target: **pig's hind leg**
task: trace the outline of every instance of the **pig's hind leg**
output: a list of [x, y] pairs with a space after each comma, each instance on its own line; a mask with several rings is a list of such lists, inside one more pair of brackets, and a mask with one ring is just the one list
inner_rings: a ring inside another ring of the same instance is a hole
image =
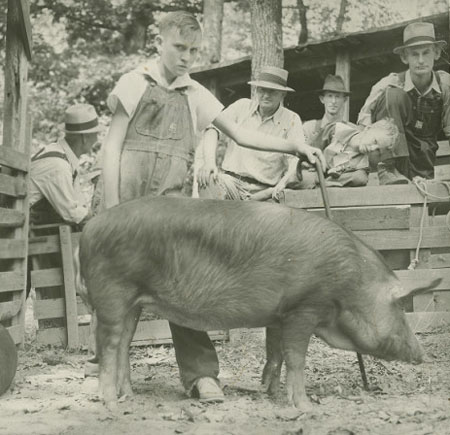
[[135, 332], [136, 328], [141, 312], [141, 306], [135, 306], [129, 310], [126, 316], [118, 350], [118, 364], [117, 385], [117, 389], [119, 396], [127, 395], [132, 397], [133, 393], [131, 385], [130, 370], [129, 347]]
[[262, 383], [267, 392], [271, 395], [274, 395], [279, 392], [280, 386], [280, 377], [283, 360], [282, 347], [282, 335], [280, 326], [272, 326], [266, 328], [266, 358], [267, 360], [263, 370]]
[[283, 356], [286, 362], [287, 373], [286, 376], [286, 386], [288, 401], [303, 411], [307, 411], [311, 410], [312, 406], [306, 394], [305, 385], [305, 373], [304, 375], [306, 354], [310, 339], [318, 322], [318, 316], [312, 312], [297, 310], [288, 314], [282, 321], [282, 334]]
[[122, 387], [124, 377], [123, 373], [129, 368], [129, 362], [123, 367], [119, 369], [118, 363], [123, 363], [123, 356], [119, 356], [121, 340], [125, 337], [124, 343], [126, 343], [130, 334], [130, 327], [127, 315], [131, 310], [133, 297], [136, 295], [133, 289], [117, 284], [111, 284], [106, 288], [102, 288], [103, 291], [91, 292], [98, 297], [93, 300], [97, 315], [97, 328], [96, 341], [100, 367], [99, 374], [99, 383], [100, 393], [108, 409], [113, 410], [117, 407], [117, 387], [119, 370], [121, 378], [120, 387]]

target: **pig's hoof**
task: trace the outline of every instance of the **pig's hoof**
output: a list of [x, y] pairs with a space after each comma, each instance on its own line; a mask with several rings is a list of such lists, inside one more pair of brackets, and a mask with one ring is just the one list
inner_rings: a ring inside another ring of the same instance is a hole
[[314, 408], [310, 400], [306, 397], [302, 397], [300, 398], [294, 399], [291, 403], [300, 411], [306, 413], [313, 411]]
[[273, 365], [268, 362], [265, 366], [263, 371], [262, 384], [266, 391], [270, 395], [275, 395], [279, 392], [280, 388], [280, 377], [281, 365]]
[[129, 398], [133, 396], [134, 394], [130, 383], [128, 382], [123, 384], [118, 388], [119, 394], [120, 398], [121, 397], [125, 396]]

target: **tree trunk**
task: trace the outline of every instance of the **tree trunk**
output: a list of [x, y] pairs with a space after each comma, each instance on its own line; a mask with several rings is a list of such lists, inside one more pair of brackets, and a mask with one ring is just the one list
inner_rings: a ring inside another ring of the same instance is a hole
[[204, 63], [211, 64], [218, 63], [221, 59], [222, 37], [222, 27], [224, 8], [224, 0], [204, 0], [203, 5], [203, 48], [202, 52]]
[[252, 79], [255, 79], [258, 72], [262, 66], [270, 66], [283, 67], [284, 63], [284, 57], [282, 41], [282, 13], [281, 0], [250, 0], [251, 24], [252, 45], [253, 49], [252, 54]]
[[297, 6], [299, 14], [300, 28], [300, 32], [298, 42], [299, 45], [306, 43], [308, 39], [308, 34], [307, 19], [306, 15], [307, 11], [307, 7], [304, 4], [303, 0], [297, 0]]
[[346, 12], [348, 4], [348, 0], [341, 0], [339, 13], [337, 18], [335, 34], [341, 34], [343, 26], [345, 19]]

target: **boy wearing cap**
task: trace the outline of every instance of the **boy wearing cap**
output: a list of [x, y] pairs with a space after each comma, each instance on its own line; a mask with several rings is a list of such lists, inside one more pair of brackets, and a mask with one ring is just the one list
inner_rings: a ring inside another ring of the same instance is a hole
[[73, 224], [83, 224], [90, 215], [90, 211], [83, 198], [77, 179], [78, 160], [81, 154], [88, 153], [96, 142], [99, 130], [98, 118], [94, 107], [88, 104], [77, 104], [68, 108], [65, 113], [65, 137], [38, 150], [36, 154], [31, 158], [30, 175], [30, 224], [38, 225], [67, 222]]
[[[296, 168], [297, 158], [285, 154], [261, 151], [244, 148], [229, 138], [222, 165], [222, 170], [219, 175], [216, 165], [216, 153], [218, 138], [218, 130], [209, 128], [204, 137], [204, 165], [198, 170], [199, 196], [203, 198], [230, 199], [242, 199], [263, 200], [278, 196], [279, 192], [285, 188], [289, 166]], [[267, 66], [262, 68], [256, 80], [248, 83], [256, 87], [255, 100], [244, 98], [238, 100], [225, 109], [224, 113], [237, 123], [260, 132], [287, 139], [304, 141], [302, 124], [299, 115], [283, 106], [283, 101], [287, 93], [295, 91], [287, 85], [288, 71], [275, 67]], [[213, 174], [213, 180], [210, 184], [210, 174]]]
[[[113, 115], [110, 128], [104, 146], [103, 174], [105, 207], [110, 207], [124, 201], [146, 195], [180, 195], [191, 164], [200, 133], [211, 123], [231, 137], [242, 146], [298, 154], [305, 154], [309, 160], [314, 160], [314, 156], [323, 157], [320, 153], [297, 140], [288, 141], [240, 128], [222, 112], [223, 106], [208, 90], [190, 78], [188, 73], [198, 54], [201, 42], [201, 31], [199, 23], [192, 14], [182, 11], [166, 13], [159, 26], [160, 33], [156, 40], [160, 57], [121, 77], [107, 100]], [[169, 323], [182, 382], [187, 391], [198, 396], [203, 401], [223, 401], [223, 394], [218, 384], [217, 376], [219, 371], [217, 356], [214, 348], [206, 332], [193, 330]], [[131, 394], [131, 385], [128, 378], [122, 389]], [[130, 341], [134, 331], [130, 331]]]
[[438, 134], [443, 131], [446, 137], [450, 137], [450, 75], [443, 71], [433, 71], [434, 62], [439, 59], [442, 49], [447, 42], [436, 40], [433, 23], [415, 22], [405, 27], [403, 35], [403, 45], [395, 48], [394, 53], [398, 54], [404, 64], [408, 66], [408, 70], [401, 73], [392, 73], [374, 85], [359, 115], [358, 124], [368, 125], [384, 117], [392, 117], [400, 132], [397, 143], [393, 150], [377, 167], [380, 184], [405, 184], [416, 176], [431, 180], [434, 176], [434, 165], [438, 146], [437, 141]]

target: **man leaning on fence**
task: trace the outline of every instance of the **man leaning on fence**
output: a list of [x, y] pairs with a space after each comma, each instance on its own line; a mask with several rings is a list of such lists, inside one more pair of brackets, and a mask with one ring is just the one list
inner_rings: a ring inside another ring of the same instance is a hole
[[84, 223], [90, 216], [89, 206], [85, 203], [77, 175], [80, 154], [88, 153], [96, 142], [99, 130], [98, 117], [93, 106], [86, 104], [77, 104], [68, 108], [65, 113], [65, 137], [56, 142], [40, 148], [31, 158], [29, 195], [30, 201], [30, 224], [35, 225], [66, 223], [79, 225]]
[[403, 45], [395, 48], [394, 53], [398, 54], [404, 64], [408, 66], [408, 70], [400, 73], [392, 73], [374, 85], [359, 115], [358, 124], [368, 125], [383, 118], [393, 118], [400, 132], [397, 143], [391, 154], [384, 157], [377, 167], [380, 184], [405, 184], [417, 176], [427, 179], [434, 179], [434, 167], [438, 146], [437, 139], [442, 130], [446, 137], [450, 137], [450, 75], [443, 71], [433, 71], [434, 62], [440, 58], [442, 49], [446, 46], [446, 42], [435, 38], [434, 26], [430, 23], [416, 22], [405, 27], [403, 35]]

